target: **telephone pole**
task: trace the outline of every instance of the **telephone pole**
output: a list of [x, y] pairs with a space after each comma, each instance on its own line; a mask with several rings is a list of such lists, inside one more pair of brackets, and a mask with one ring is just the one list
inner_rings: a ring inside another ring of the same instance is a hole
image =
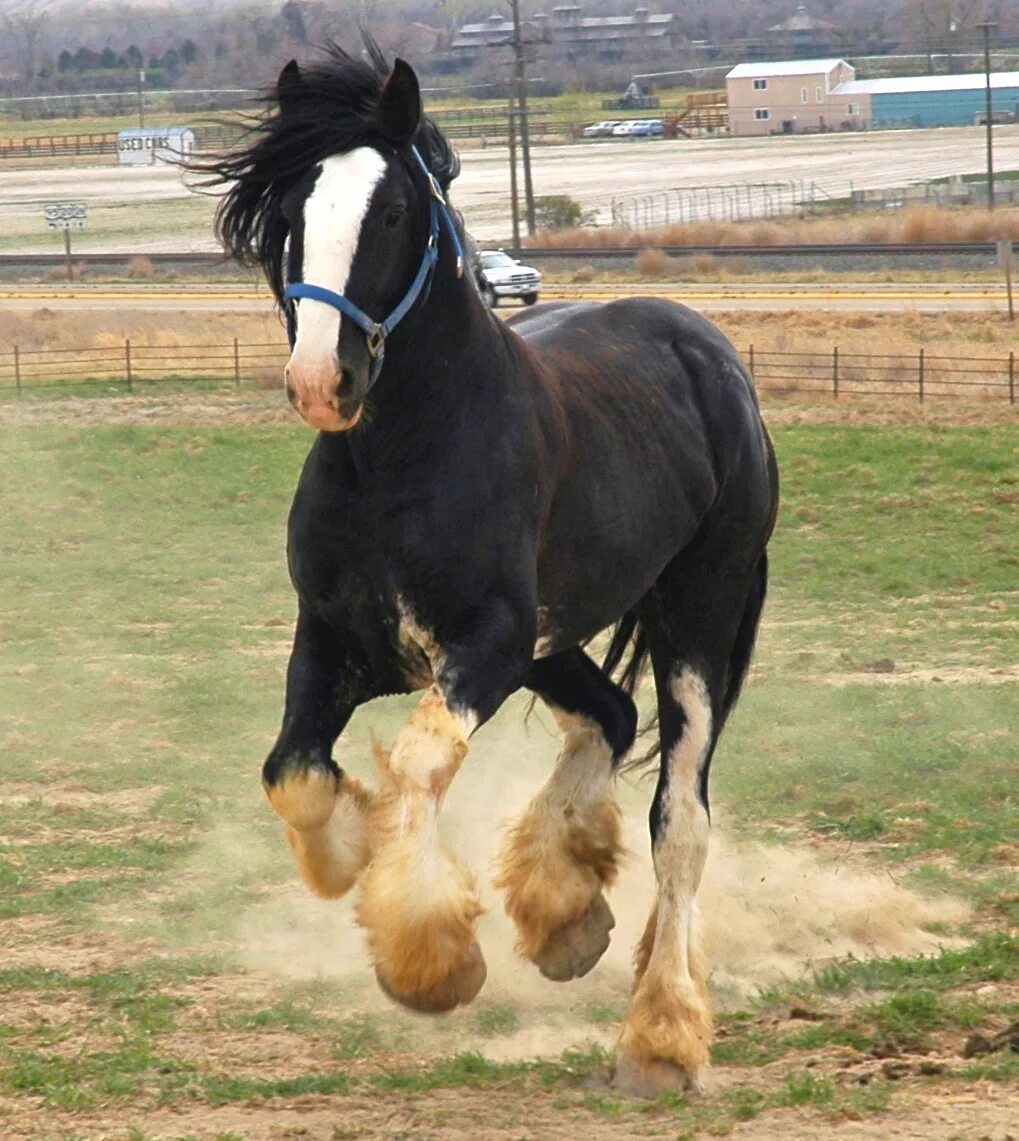
[[994, 175], [993, 162], [993, 111], [990, 62], [990, 30], [997, 27], [997, 23], [993, 21], [983, 21], [974, 26], [982, 29], [984, 34], [984, 53], [986, 96], [986, 153], [988, 208], [993, 211], [995, 205]]
[[528, 234], [533, 236], [536, 230], [533, 186], [531, 173], [529, 127], [529, 117], [527, 101], [524, 47], [521, 31], [519, 0], [510, 0], [512, 9], [513, 37], [511, 44], [514, 54], [514, 67], [517, 113], [519, 123], [524, 182], [525, 212]]

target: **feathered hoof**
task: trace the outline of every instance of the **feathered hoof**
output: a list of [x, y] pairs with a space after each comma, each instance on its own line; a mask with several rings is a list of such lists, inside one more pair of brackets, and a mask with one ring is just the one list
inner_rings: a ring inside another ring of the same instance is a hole
[[623, 1053], [617, 1059], [611, 1085], [620, 1096], [653, 1101], [664, 1094], [700, 1094], [702, 1090], [699, 1079], [671, 1060], [639, 1058]]
[[386, 995], [401, 1005], [416, 1012], [430, 1014], [445, 1013], [461, 1005], [468, 1005], [477, 995], [487, 979], [487, 968], [478, 943], [472, 942], [463, 963], [443, 979], [425, 990], [414, 992], [402, 992], [393, 987], [380, 970], [376, 967], [376, 976], [380, 987]]
[[337, 774], [324, 767], [308, 766], [287, 773], [274, 785], [263, 782], [267, 797], [273, 809], [288, 826], [299, 832], [319, 830], [327, 824], [335, 806], [339, 782]]
[[553, 981], [564, 982], [583, 977], [596, 965], [610, 944], [610, 934], [615, 925], [614, 915], [600, 891], [590, 905], [580, 916], [555, 929], [548, 938], [543, 948], [531, 957], [543, 976]]

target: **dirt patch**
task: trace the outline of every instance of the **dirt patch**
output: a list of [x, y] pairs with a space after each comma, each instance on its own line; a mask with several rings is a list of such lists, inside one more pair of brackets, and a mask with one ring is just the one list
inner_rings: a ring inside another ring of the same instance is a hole
[[164, 786], [150, 785], [139, 788], [96, 792], [74, 783], [6, 782], [0, 790], [0, 806], [15, 807], [41, 800], [50, 808], [87, 809], [96, 808], [133, 815], [145, 815], [165, 791]]
[[975, 667], [903, 668], [869, 669], [862, 666], [852, 672], [819, 674], [804, 673], [802, 680], [808, 684], [821, 684], [839, 687], [850, 685], [870, 684], [883, 686], [944, 684], [949, 685], [995, 685], [1016, 684], [1019, 680], [1019, 664], [1018, 666], [981, 668]]
[[[522, 1098], [516, 1089], [441, 1089], [417, 1095], [318, 1097], [273, 1100], [259, 1104], [122, 1112], [113, 1122], [108, 1115], [31, 1110], [0, 1097], [5, 1136], [10, 1141], [39, 1141], [40, 1136], [74, 1136], [86, 1141], [126, 1141], [136, 1129], [150, 1141], [175, 1141], [184, 1136], [206, 1141], [233, 1134], [249, 1141], [376, 1139], [429, 1141], [629, 1141], [647, 1137], [710, 1136], [710, 1129], [690, 1131], [679, 1114], [658, 1108], [602, 1115], [584, 1107], [583, 1092], [535, 1093]], [[730, 1135], [750, 1141], [871, 1141], [918, 1139], [925, 1141], [1007, 1141], [1014, 1132], [1019, 1101], [1006, 1090], [973, 1086], [963, 1090], [924, 1087], [900, 1106], [873, 1120], [852, 1120], [807, 1109], [780, 1110], [737, 1125]]]
[[[166, 952], [154, 939], [123, 940], [106, 933], [76, 931], [68, 932], [57, 919], [40, 916], [21, 916], [0, 921], [0, 944], [3, 948], [3, 967], [8, 969], [29, 967], [75, 975], [84, 975], [111, 970], [126, 969]], [[4, 1003], [5, 1012], [10, 1010], [12, 1001], [9, 997]]]

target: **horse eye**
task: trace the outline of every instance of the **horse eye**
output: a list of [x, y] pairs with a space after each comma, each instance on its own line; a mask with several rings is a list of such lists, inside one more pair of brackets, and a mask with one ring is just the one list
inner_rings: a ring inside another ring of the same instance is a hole
[[406, 214], [406, 209], [402, 206], [394, 206], [386, 213], [383, 225], [388, 228], [394, 228], [402, 221]]

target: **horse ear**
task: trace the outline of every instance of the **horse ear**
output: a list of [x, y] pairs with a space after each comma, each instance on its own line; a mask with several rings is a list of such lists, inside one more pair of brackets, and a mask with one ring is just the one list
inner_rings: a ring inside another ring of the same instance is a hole
[[402, 59], [397, 58], [380, 96], [379, 107], [382, 124], [392, 141], [400, 143], [409, 141], [418, 129], [422, 113], [420, 90], [417, 77], [411, 66]]
[[277, 80], [276, 91], [276, 98], [280, 105], [281, 111], [286, 112], [286, 106], [291, 96], [301, 84], [303, 80], [298, 63], [295, 59], [291, 59], [282, 69]]

